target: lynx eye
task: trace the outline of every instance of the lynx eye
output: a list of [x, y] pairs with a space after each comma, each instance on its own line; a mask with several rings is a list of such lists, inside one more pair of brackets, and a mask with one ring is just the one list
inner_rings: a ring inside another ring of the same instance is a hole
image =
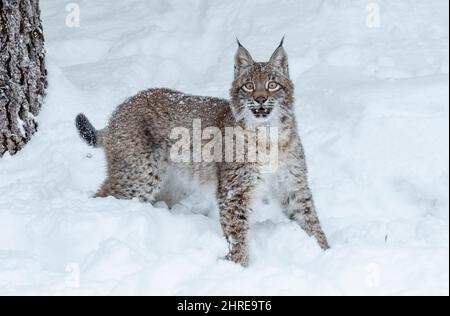
[[254, 83], [250, 82], [249, 82], [245, 84], [242, 88], [244, 91], [249, 92], [253, 92], [255, 88]]
[[267, 83], [267, 89], [272, 92], [278, 91], [281, 87], [281, 85], [276, 82], [272, 81], [271, 81]]

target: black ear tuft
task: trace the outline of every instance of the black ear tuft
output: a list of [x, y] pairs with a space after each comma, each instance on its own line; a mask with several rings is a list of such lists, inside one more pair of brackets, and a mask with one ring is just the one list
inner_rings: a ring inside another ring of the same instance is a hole
[[282, 39], [278, 48], [283, 47], [285, 39], [285, 34], [282, 38]]
[[236, 38], [238, 46], [238, 49], [235, 56], [235, 76], [236, 78], [240, 76], [244, 71], [254, 64], [254, 61], [251, 55], [247, 49], [243, 46], [237, 38]]
[[283, 46], [285, 39], [284, 35], [278, 47], [275, 51], [270, 59], [269, 63], [273, 66], [279, 69], [285, 76], [289, 77], [289, 66], [288, 57], [286, 52]]
[[239, 37], [236, 37], [236, 41], [238, 45], [239, 48], [243, 48], [243, 46], [240, 42], [238, 38]]

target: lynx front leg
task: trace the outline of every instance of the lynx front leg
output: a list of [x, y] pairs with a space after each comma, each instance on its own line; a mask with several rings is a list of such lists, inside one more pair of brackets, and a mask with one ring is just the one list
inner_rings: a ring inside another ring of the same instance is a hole
[[248, 219], [250, 211], [250, 205], [251, 197], [254, 187], [254, 176], [251, 171], [242, 167], [231, 170], [230, 169], [222, 170], [219, 177], [218, 198], [220, 213], [220, 220], [224, 234], [230, 246], [230, 251], [226, 258], [243, 266], [248, 266], [249, 261], [248, 254], [247, 238], [249, 227]]
[[282, 187], [284, 192], [281, 193], [281, 200], [289, 218], [296, 221], [308, 235], [316, 238], [321, 248], [325, 250], [330, 248], [325, 234], [321, 226], [315, 207], [312, 195], [308, 185], [307, 173], [307, 169], [302, 150], [293, 155], [289, 161], [284, 167], [282, 175], [279, 179], [280, 187]]
[[317, 214], [315, 208], [312, 196], [308, 189], [303, 189], [305, 190], [292, 192], [288, 195], [283, 204], [286, 207], [289, 218], [296, 221], [309, 236], [314, 236], [321, 248], [325, 250], [330, 248], [325, 234], [322, 228]]

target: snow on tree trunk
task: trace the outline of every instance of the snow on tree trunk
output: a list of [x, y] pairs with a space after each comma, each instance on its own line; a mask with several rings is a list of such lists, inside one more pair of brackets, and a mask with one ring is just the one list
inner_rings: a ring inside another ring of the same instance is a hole
[[44, 40], [39, 7], [39, 0], [0, 0], [0, 158], [7, 152], [12, 155], [18, 152], [30, 139], [37, 129], [37, 123], [35, 119], [39, 112], [47, 84], [45, 62]]

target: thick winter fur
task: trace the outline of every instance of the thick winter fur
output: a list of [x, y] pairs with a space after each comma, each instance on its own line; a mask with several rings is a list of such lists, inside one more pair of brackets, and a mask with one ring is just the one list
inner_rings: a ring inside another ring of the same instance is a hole
[[[291, 219], [297, 222], [311, 236], [315, 237], [323, 249], [329, 248], [327, 239], [322, 229], [315, 209], [312, 195], [308, 185], [307, 170], [303, 148], [298, 134], [294, 111], [294, 87], [289, 75], [287, 54], [281, 44], [267, 63], [255, 63], [246, 49], [240, 43], [235, 59], [235, 77], [231, 90], [231, 101], [216, 98], [193, 96], [166, 89], [152, 89], [139, 93], [118, 107], [106, 128], [100, 131], [95, 130], [84, 115], [77, 116], [76, 124], [81, 136], [89, 145], [104, 147], [108, 163], [107, 178], [98, 192], [97, 197], [113, 196], [120, 199], [138, 198], [144, 201], [152, 202], [161, 198], [172, 204], [176, 202], [175, 193], [181, 191], [173, 186], [181, 182], [179, 177], [188, 177], [192, 181], [217, 188], [217, 196], [223, 232], [230, 245], [228, 259], [246, 266], [248, 262], [247, 236], [251, 203], [257, 189], [264, 182], [271, 186]], [[224, 131], [225, 127], [239, 126], [250, 131], [257, 126], [274, 126], [279, 128], [279, 167], [275, 173], [264, 173], [261, 165], [256, 162], [207, 162], [176, 163], [172, 161], [169, 153], [174, 141], [169, 136], [174, 128], [183, 127], [192, 130], [193, 119], [201, 119], [203, 127], [215, 126]]]

